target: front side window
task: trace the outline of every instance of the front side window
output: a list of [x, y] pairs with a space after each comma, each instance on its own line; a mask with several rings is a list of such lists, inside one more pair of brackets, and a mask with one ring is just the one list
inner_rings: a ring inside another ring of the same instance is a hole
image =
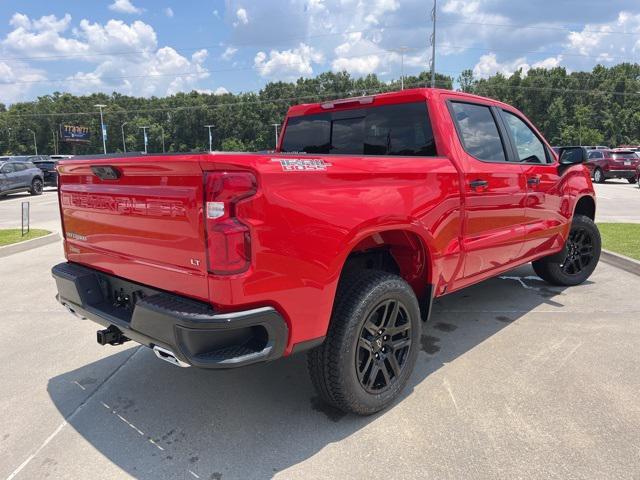
[[296, 152], [334, 154], [369, 155], [426, 156], [437, 156], [436, 148], [427, 108], [425, 102], [390, 105], [296, 117], [289, 118], [285, 131], [281, 148], [281, 152]]
[[493, 115], [490, 108], [486, 106], [468, 103], [452, 102], [451, 105], [453, 116], [458, 129], [461, 141], [467, 153], [480, 160], [489, 161], [506, 161], [505, 151], [501, 137]]
[[515, 115], [507, 111], [503, 111], [506, 124], [510, 131], [515, 143], [519, 161], [526, 163], [547, 163], [547, 157], [546, 150], [543, 143], [533, 131], [525, 122]]
[[23, 163], [17, 163], [15, 164], [14, 165], [15, 171], [19, 172], [20, 171], [25, 171], [27, 168], [27, 164]]

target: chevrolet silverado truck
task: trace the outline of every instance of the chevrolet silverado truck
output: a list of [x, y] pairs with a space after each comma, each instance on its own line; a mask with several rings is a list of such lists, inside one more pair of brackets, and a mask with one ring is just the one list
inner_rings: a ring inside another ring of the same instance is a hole
[[558, 156], [522, 113], [508, 105], [472, 95], [436, 89], [412, 90], [294, 106], [288, 111], [277, 151], [263, 154], [210, 152], [201, 154], [98, 156], [59, 162], [59, 199], [67, 262], [53, 267], [60, 303], [77, 316], [93, 320], [105, 327], [97, 333], [98, 343], [117, 345], [130, 339], [152, 349], [158, 357], [180, 367], [218, 369], [244, 366], [307, 351], [310, 376], [321, 398], [344, 411], [367, 415], [389, 406], [406, 384], [417, 358], [423, 321], [428, 320], [433, 299], [460, 290], [530, 261], [542, 280], [565, 286], [581, 284], [592, 274], [600, 257], [601, 239], [594, 222], [596, 202], [583, 148], [562, 148]]

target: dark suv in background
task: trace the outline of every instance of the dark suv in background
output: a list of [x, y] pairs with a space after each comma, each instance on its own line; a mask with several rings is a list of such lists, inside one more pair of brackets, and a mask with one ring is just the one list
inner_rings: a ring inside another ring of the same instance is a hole
[[27, 191], [33, 195], [38, 195], [42, 194], [44, 186], [44, 176], [42, 171], [31, 162], [25, 161], [6, 160], [0, 159], [0, 197], [10, 193], [15, 193]]

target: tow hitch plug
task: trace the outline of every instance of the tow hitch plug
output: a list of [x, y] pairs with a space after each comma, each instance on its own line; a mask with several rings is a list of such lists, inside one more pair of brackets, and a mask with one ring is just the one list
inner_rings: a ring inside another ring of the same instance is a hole
[[97, 331], [97, 342], [101, 345], [120, 345], [127, 341], [131, 340], [123, 335], [122, 331], [112, 325], [106, 329]]

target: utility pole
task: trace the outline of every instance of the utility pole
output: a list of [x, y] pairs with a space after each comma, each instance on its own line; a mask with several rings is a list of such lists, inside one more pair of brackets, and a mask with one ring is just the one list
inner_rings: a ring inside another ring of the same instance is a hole
[[105, 155], [107, 154], [106, 145], [106, 129], [104, 125], [103, 116], [103, 111], [102, 109], [107, 106], [103, 104], [95, 104], [97, 105], [93, 105], [100, 110], [100, 115], [102, 134], [103, 146], [103, 150]]
[[33, 136], [34, 145], [35, 153], [36, 157], [38, 154], [37, 145], [36, 136], [35, 132], [31, 129], [26, 129], [31, 132]]
[[398, 50], [401, 56], [401, 90], [404, 90], [404, 55], [409, 49], [405, 46], [401, 46]]
[[148, 152], [148, 147], [147, 149], [148, 143], [148, 139], [147, 132], [148, 126], [144, 126], [139, 128], [143, 130], [144, 144], [144, 153], [147, 154]]
[[123, 122], [121, 126], [122, 137], [123, 147], [123, 152], [125, 153], [127, 152], [126, 147], [126, 141], [124, 127], [129, 123], [127, 122]]
[[161, 125], [160, 130], [161, 128], [162, 149], [162, 152], [165, 153], [165, 146], [164, 133], [164, 129]]
[[274, 126], [275, 130], [275, 147], [277, 150], [279, 138], [278, 129], [280, 125], [281, 124], [275, 123], [271, 125]]
[[10, 154], [12, 153], [11, 144], [11, 132], [12, 130], [9, 126], [8, 131], [8, 153]]
[[206, 125], [203, 127], [208, 128], [209, 140], [209, 151], [212, 151], [212, 137], [211, 128], [215, 127], [213, 126], [215, 125]]
[[432, 18], [433, 28], [430, 40], [432, 48], [431, 63], [431, 88], [435, 88], [435, 66], [436, 44], [436, 27], [437, 5], [437, 0], [433, 0]]

